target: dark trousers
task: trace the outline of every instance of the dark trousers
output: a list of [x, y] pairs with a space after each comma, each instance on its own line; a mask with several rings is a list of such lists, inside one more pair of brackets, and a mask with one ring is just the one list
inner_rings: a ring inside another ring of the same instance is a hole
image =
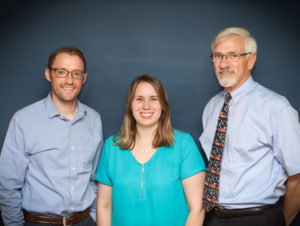
[[[90, 215], [89, 216], [80, 222], [76, 224], [71, 225], [73, 226], [96, 226], [96, 222], [94, 221]], [[23, 225], [26, 226], [52, 226], [52, 224], [45, 224], [33, 223], [27, 222]]]
[[215, 215], [212, 211], [207, 214], [204, 221], [204, 225], [207, 226], [285, 226], [285, 220], [282, 209], [282, 205], [275, 205], [275, 206], [271, 208], [265, 209], [263, 213], [259, 215], [247, 216], [234, 217], [226, 218], [220, 218]]

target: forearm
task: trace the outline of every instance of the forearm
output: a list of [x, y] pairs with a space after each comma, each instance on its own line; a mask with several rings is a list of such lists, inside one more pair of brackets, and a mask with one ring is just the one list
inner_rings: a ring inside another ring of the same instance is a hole
[[187, 220], [185, 224], [185, 226], [202, 226], [203, 224], [204, 219], [205, 215], [205, 210], [203, 207], [201, 210], [195, 211], [191, 210], [188, 216]]
[[190, 211], [187, 219], [185, 225], [188, 226], [202, 226], [203, 224], [205, 213], [205, 209], [203, 203], [202, 197], [203, 193], [203, 189], [205, 173], [203, 171], [201, 172], [196, 174], [182, 181], [184, 192], [186, 197], [189, 210]]
[[22, 198], [21, 191], [24, 185], [25, 178], [25, 174], [29, 163], [29, 160], [25, 151], [25, 145], [22, 126], [18, 122], [14, 116], [10, 123], [2, 149], [0, 157], [0, 205], [3, 219], [5, 226], [20, 226], [24, 224], [24, 218], [22, 210]]
[[3, 220], [5, 226], [23, 226], [24, 224], [24, 218], [23, 213], [21, 207], [21, 196], [19, 200], [16, 196], [16, 194], [11, 194], [13, 193], [9, 191], [5, 192], [6, 189], [3, 189], [2, 185], [0, 185], [0, 202], [1, 212]]
[[283, 211], [285, 216], [286, 224], [289, 226], [299, 211], [300, 209], [300, 174], [298, 174], [288, 178], [286, 185], [286, 192], [283, 207]]
[[100, 183], [98, 183], [98, 189], [97, 208], [97, 218], [96, 223], [97, 221], [97, 226], [111, 226], [112, 208], [113, 208], [112, 203], [112, 186], [108, 186]]
[[112, 209], [108, 207], [98, 207], [97, 210], [97, 226], [111, 226], [111, 221]]
[[[22, 208], [21, 181], [24, 177], [16, 172], [16, 171], [12, 169], [5, 163], [10, 162], [3, 158], [0, 161], [0, 168], [5, 170], [0, 171], [0, 204], [1, 212], [4, 224], [10, 226], [20, 226], [24, 224], [24, 218]], [[25, 171], [26, 167], [22, 167], [22, 164], [19, 164], [20, 169]], [[10, 164], [13, 165], [17, 165], [19, 162], [16, 164]]]

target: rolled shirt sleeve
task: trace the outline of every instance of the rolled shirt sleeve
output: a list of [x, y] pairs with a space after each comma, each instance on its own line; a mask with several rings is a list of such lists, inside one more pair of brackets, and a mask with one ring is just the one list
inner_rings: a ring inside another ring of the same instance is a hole
[[21, 205], [22, 199], [21, 190], [23, 186], [27, 167], [29, 163], [28, 157], [24, 149], [24, 135], [16, 117], [14, 116], [10, 122], [9, 126], [2, 150], [0, 158], [0, 202], [2, 215], [5, 225], [13, 226], [22, 225], [24, 224], [23, 214]]

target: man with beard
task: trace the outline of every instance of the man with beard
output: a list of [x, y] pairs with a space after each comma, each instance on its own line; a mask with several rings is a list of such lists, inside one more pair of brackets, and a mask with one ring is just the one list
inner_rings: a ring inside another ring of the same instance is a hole
[[86, 63], [83, 53], [75, 47], [61, 47], [50, 55], [44, 77], [51, 83], [52, 90], [47, 97], [16, 112], [11, 119], [0, 157], [0, 205], [5, 226], [24, 226], [53, 225], [65, 225], [88, 226], [95, 225], [97, 186], [94, 177], [103, 141], [102, 136], [102, 125], [100, 116], [96, 111], [81, 103], [77, 98], [83, 85], [86, 81], [87, 76], [86, 69]]
[[212, 53], [211, 57], [213, 62], [216, 76], [220, 84], [225, 90], [213, 97], [205, 107], [203, 115], [203, 132], [200, 138], [201, 144], [209, 160], [208, 164], [203, 198], [207, 212], [206, 221], [207, 225], [253, 226], [268, 225], [272, 226], [290, 224], [300, 208], [300, 130], [298, 114], [292, 107], [286, 98], [262, 86], [253, 80], [251, 72], [256, 60], [256, 53], [257, 45], [255, 39], [243, 28], [230, 27], [223, 30], [217, 35], [212, 44]]

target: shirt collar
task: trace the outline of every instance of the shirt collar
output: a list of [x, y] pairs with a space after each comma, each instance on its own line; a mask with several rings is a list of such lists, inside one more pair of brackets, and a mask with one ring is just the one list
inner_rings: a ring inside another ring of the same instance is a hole
[[[51, 91], [46, 98], [45, 100], [45, 104], [46, 112], [49, 118], [54, 118], [52, 117], [60, 116], [60, 112], [57, 109], [53, 101], [51, 95]], [[77, 111], [75, 116], [74, 121], [81, 118], [86, 115], [87, 111], [86, 107], [78, 100], [77, 101]]]
[[[256, 85], [256, 83], [253, 79], [251, 75], [250, 75], [248, 79], [237, 89], [231, 92], [232, 101], [235, 103], [237, 103], [240, 98], [245, 95], [250, 91], [254, 89]], [[224, 96], [226, 95], [226, 91], [224, 89]]]
[[60, 115], [60, 114], [53, 102], [51, 95], [51, 91], [46, 98], [45, 100], [45, 104], [46, 112], [49, 118], [52, 118]]
[[83, 117], [87, 114], [87, 111], [86, 106], [84, 106], [77, 98], [77, 111], [75, 116], [74, 121], [79, 119]]

